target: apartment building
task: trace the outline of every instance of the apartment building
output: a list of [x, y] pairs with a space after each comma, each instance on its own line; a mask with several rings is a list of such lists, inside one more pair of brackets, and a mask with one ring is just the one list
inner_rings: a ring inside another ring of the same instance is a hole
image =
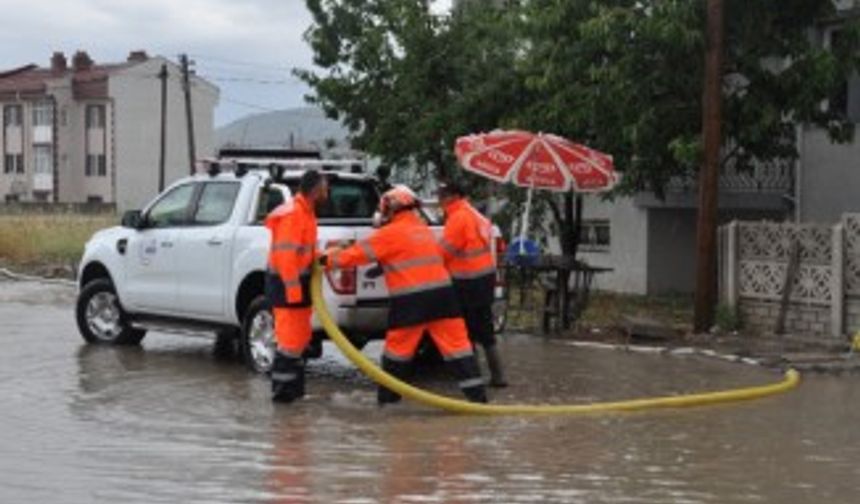
[[[69, 62], [62, 52], [54, 53], [47, 68], [32, 64], [0, 73], [0, 109], [3, 115], [0, 130], [0, 198], [4, 201], [33, 201], [75, 203], [93, 202], [114, 203], [120, 210], [139, 207], [158, 192], [161, 127], [162, 83], [158, 76], [163, 66], [167, 68], [166, 158], [166, 183], [189, 173], [189, 147], [181, 71], [178, 65], [160, 56], [151, 57], [142, 51], [132, 51], [124, 62], [96, 64], [85, 51], [77, 51]], [[219, 95], [219, 89], [202, 78], [191, 76], [191, 92], [196, 153], [199, 158], [214, 153], [214, 111]]]

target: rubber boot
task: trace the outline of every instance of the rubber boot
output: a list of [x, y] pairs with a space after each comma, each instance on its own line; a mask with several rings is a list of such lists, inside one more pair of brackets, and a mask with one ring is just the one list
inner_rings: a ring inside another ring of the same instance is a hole
[[[389, 358], [383, 355], [382, 360], [382, 370], [401, 380], [407, 379], [411, 370], [411, 363], [407, 361], [397, 361]], [[401, 396], [380, 384], [377, 391], [377, 399], [380, 406], [397, 403], [401, 400]]]
[[503, 388], [508, 386], [508, 383], [505, 377], [502, 362], [496, 345], [490, 345], [483, 348], [490, 373], [490, 379], [489, 386], [497, 388]]
[[282, 403], [290, 403], [305, 396], [305, 371], [304, 362], [301, 357], [290, 356], [277, 351], [275, 356], [271, 372], [272, 388], [272, 401]]
[[487, 403], [488, 401], [484, 384], [484, 380], [480, 373], [479, 365], [474, 354], [448, 361], [453, 374], [457, 377], [459, 386], [464, 395], [469, 401], [479, 403]]

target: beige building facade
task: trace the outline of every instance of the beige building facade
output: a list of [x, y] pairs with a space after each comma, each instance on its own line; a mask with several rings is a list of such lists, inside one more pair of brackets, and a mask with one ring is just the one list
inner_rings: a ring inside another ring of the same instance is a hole
[[[78, 51], [69, 63], [63, 53], [55, 53], [48, 68], [30, 65], [0, 73], [0, 109], [3, 113], [0, 128], [0, 201], [77, 203], [96, 202], [115, 204], [119, 210], [138, 208], [158, 193], [161, 128], [161, 81], [158, 76], [163, 65], [167, 70], [167, 91], [165, 184], [190, 173], [188, 133], [181, 70], [178, 65], [162, 57], [150, 57], [141, 51], [131, 52], [124, 63], [97, 64], [84, 52]], [[219, 98], [219, 88], [193, 75], [190, 82], [196, 157], [211, 156], [214, 152], [214, 110]]]

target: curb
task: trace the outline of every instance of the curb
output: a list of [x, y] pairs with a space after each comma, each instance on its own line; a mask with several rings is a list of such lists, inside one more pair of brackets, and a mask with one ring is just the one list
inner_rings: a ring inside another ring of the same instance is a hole
[[29, 281], [63, 286], [68, 287], [76, 288], [77, 284], [75, 281], [63, 279], [48, 278], [17, 273], [5, 268], [0, 268], [0, 276], [3, 276], [15, 281]]
[[593, 342], [567, 341], [562, 341], [561, 344], [581, 348], [585, 348], [622, 351], [651, 354], [663, 354], [677, 356], [700, 356], [730, 362], [740, 363], [748, 365], [767, 367], [763, 360], [740, 356], [740, 355], [720, 353], [709, 349], [701, 349], [693, 347], [683, 347], [673, 348], [661, 346], [646, 346], [613, 344]]
[[860, 361], [848, 361], [854, 354], [844, 354], [834, 355], [833, 362], [823, 363], [808, 363], [784, 361], [780, 363], [774, 363], [772, 359], [767, 358], [761, 359], [732, 354], [721, 353], [713, 350], [693, 347], [682, 347], [674, 348], [662, 346], [631, 345], [603, 343], [584, 341], [560, 341], [561, 344], [578, 348], [583, 348], [631, 352], [645, 354], [656, 354], [676, 356], [696, 356], [729, 362], [774, 369], [794, 368], [800, 371], [835, 374], [840, 373], [860, 373]]

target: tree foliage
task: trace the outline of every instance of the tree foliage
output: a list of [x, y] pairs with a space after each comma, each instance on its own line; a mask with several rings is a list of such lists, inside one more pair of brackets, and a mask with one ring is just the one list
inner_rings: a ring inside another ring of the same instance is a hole
[[[502, 9], [490, 7], [491, 0], [471, 0], [451, 16], [432, 16], [428, 0], [306, 0], [315, 21], [306, 34], [319, 69], [296, 72], [314, 89], [312, 99], [332, 117], [344, 120], [354, 134], [354, 147], [382, 158], [387, 163], [421, 169], [429, 166], [444, 174], [453, 167], [452, 146], [458, 135], [506, 126], [555, 133], [612, 154], [624, 177], [619, 192], [652, 191], [660, 195], [673, 177], [693, 177], [700, 166], [705, 12], [705, 0], [509, 0]], [[855, 21], [840, 19], [831, 0], [725, 0], [724, 164], [745, 170], [760, 162], [787, 162], [796, 158], [795, 127], [799, 123], [825, 128], [836, 142], [853, 140], [853, 125], [844, 112], [845, 82], [858, 67], [860, 32]], [[540, 198], [550, 202], [566, 244], [572, 240], [572, 203], [544, 194]], [[825, 35], [832, 25], [842, 27], [830, 44]], [[523, 191], [512, 192], [513, 200], [521, 200]]]
[[[649, 190], [661, 195], [671, 177], [693, 175], [701, 161], [701, 100], [703, 85], [705, 2], [684, 0], [530, 0], [524, 9], [524, 34], [531, 50], [522, 67], [526, 86], [535, 101], [526, 108], [523, 117], [530, 127], [558, 132], [613, 154], [625, 176], [622, 192]], [[841, 92], [849, 75], [858, 67], [858, 33], [856, 23], [845, 23], [837, 43], [826, 49], [820, 36], [823, 24], [837, 19], [831, 0], [726, 0], [725, 11], [724, 137], [726, 146], [723, 163], [745, 170], [757, 162], [787, 161], [797, 157], [794, 128], [798, 121], [825, 128], [836, 142], [853, 138], [853, 126], [842, 107], [822, 105]]]
[[452, 145], [457, 136], [478, 130], [496, 128], [514, 104], [521, 81], [514, 68], [514, 48], [518, 37], [511, 36], [510, 13], [491, 9], [468, 9], [475, 15], [439, 16], [431, 14], [428, 0], [306, 0], [315, 22], [304, 35], [314, 51], [314, 63], [323, 71], [301, 70], [296, 73], [314, 89], [311, 100], [322, 107], [330, 117], [343, 120], [352, 132], [354, 147], [380, 157], [387, 163], [424, 169], [429, 166], [444, 174], [453, 166]]

